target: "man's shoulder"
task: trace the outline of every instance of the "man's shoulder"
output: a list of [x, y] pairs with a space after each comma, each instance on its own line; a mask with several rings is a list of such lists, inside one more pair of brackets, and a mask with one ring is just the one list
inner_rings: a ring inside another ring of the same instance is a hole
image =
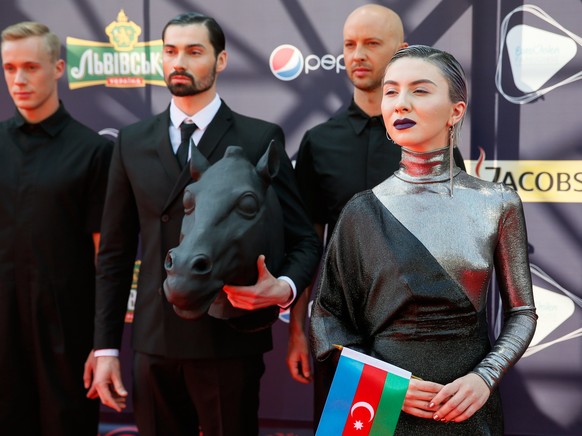
[[6, 119], [0, 120], [0, 129], [3, 131], [7, 130], [9, 128], [14, 125], [15, 121], [15, 120], [14, 116], [11, 117]]
[[103, 148], [111, 149], [114, 143], [109, 139], [69, 114], [64, 128], [60, 131], [59, 136], [73, 147], [77, 147], [79, 146], [92, 148], [96, 150]]
[[336, 138], [341, 137], [345, 137], [351, 133], [354, 133], [353, 127], [349, 123], [347, 111], [343, 110], [334, 115], [326, 121], [318, 124], [306, 131], [305, 138], [313, 142], [317, 143], [321, 141], [327, 142], [330, 137]]
[[146, 134], [147, 136], [149, 130], [153, 128], [158, 128], [164, 124], [168, 127], [169, 125], [169, 115], [167, 109], [165, 111], [127, 125], [119, 130], [125, 134]]
[[97, 139], [101, 139], [105, 141], [108, 140], [98, 132], [92, 128], [81, 122], [73, 117], [72, 116], [67, 128], [74, 129], [75, 134], [78, 134], [88, 138]]
[[334, 114], [327, 120], [312, 127], [309, 131], [318, 132], [323, 132], [327, 131], [331, 129], [340, 128], [349, 128], [348, 119], [348, 113], [346, 109], [338, 111]]
[[0, 123], [0, 132], [5, 132], [8, 128], [10, 124], [10, 120], [1, 120]]
[[228, 107], [224, 107], [229, 111], [235, 123], [238, 123], [242, 125], [254, 126], [256, 128], [280, 128], [280, 126], [276, 123], [259, 118], [239, 113], [229, 109]]

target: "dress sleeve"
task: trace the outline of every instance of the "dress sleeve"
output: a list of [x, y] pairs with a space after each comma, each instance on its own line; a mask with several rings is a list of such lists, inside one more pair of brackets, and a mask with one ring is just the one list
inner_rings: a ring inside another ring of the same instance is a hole
[[520, 198], [516, 192], [503, 187], [504, 209], [499, 225], [499, 237], [495, 252], [495, 268], [504, 310], [504, 325], [500, 335], [495, 342], [491, 351], [474, 370], [486, 382], [490, 389], [495, 388], [506, 371], [517, 362], [526, 350], [534, 335], [537, 319], [534, 303], [529, 265], [527, 236], [523, 209]]
[[311, 318], [311, 342], [315, 358], [321, 361], [326, 360], [335, 349], [334, 345], [348, 346], [359, 351], [364, 351], [361, 347], [366, 343], [357, 315], [363, 311], [361, 307], [365, 300], [364, 290], [368, 289], [360, 267], [365, 264], [362, 257], [365, 252], [361, 245], [363, 241], [357, 237], [361, 229], [358, 223], [358, 211], [349, 202], [339, 220], [328, 246], [327, 252], [323, 262], [320, 280], [317, 290]]

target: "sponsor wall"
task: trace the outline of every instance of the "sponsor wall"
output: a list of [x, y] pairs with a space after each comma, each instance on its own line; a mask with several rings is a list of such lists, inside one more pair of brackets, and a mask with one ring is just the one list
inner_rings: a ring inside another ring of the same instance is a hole
[[[517, 189], [524, 202], [530, 240], [531, 268], [540, 322], [531, 348], [502, 383], [507, 434], [570, 435], [582, 433], [582, 128], [578, 106], [582, 96], [581, 22], [582, 4], [576, 0], [489, 1], [451, 0], [377, 1], [401, 14], [408, 43], [424, 43], [452, 52], [462, 63], [470, 77], [470, 114], [464, 125], [460, 147], [470, 172], [480, 177], [505, 183]], [[346, 15], [365, 1], [345, 0], [200, 1], [182, 0], [4, 0], [0, 28], [21, 20], [39, 20], [49, 25], [61, 38], [68, 66], [59, 92], [70, 113], [102, 134], [114, 137], [119, 128], [163, 110], [170, 100], [161, 73], [160, 36], [164, 22], [181, 12], [193, 9], [216, 17], [227, 33], [228, 68], [219, 78], [218, 91], [234, 110], [279, 123], [286, 130], [288, 155], [295, 154], [304, 131], [327, 118], [349, 101], [352, 92], [344, 72], [341, 29]], [[288, 313], [275, 324], [275, 350], [267, 355], [267, 367], [262, 390], [261, 417], [266, 421], [307, 423], [311, 419], [311, 386], [299, 385], [289, 377], [285, 365]], [[0, 88], [0, 118], [9, 118], [15, 109], [3, 84]], [[494, 335], [503, 321], [495, 292], [490, 299]], [[129, 360], [129, 349], [125, 349], [124, 360]]]

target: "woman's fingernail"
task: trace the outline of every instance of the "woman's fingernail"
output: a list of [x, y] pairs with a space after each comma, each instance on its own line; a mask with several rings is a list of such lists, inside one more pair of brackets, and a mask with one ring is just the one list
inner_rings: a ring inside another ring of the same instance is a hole
[[434, 407], [434, 403], [432, 401], [429, 405], [429, 408], [433, 408]]
[[434, 420], [438, 421], [439, 420], [439, 416], [435, 414], [433, 417]]

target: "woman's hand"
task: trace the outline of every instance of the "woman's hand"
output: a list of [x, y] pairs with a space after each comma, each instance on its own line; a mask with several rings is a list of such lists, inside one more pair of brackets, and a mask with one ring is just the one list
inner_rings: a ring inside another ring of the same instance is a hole
[[403, 411], [411, 415], [421, 418], [433, 419], [434, 409], [429, 407], [431, 403], [433, 403], [435, 396], [440, 392], [443, 387], [443, 385], [436, 383], [412, 378], [410, 381], [403, 405], [402, 410]]
[[470, 373], [444, 386], [433, 399], [429, 408], [434, 411], [432, 417], [434, 420], [446, 422], [461, 422], [469, 418], [481, 408], [490, 396], [490, 391], [484, 380], [475, 373]]

